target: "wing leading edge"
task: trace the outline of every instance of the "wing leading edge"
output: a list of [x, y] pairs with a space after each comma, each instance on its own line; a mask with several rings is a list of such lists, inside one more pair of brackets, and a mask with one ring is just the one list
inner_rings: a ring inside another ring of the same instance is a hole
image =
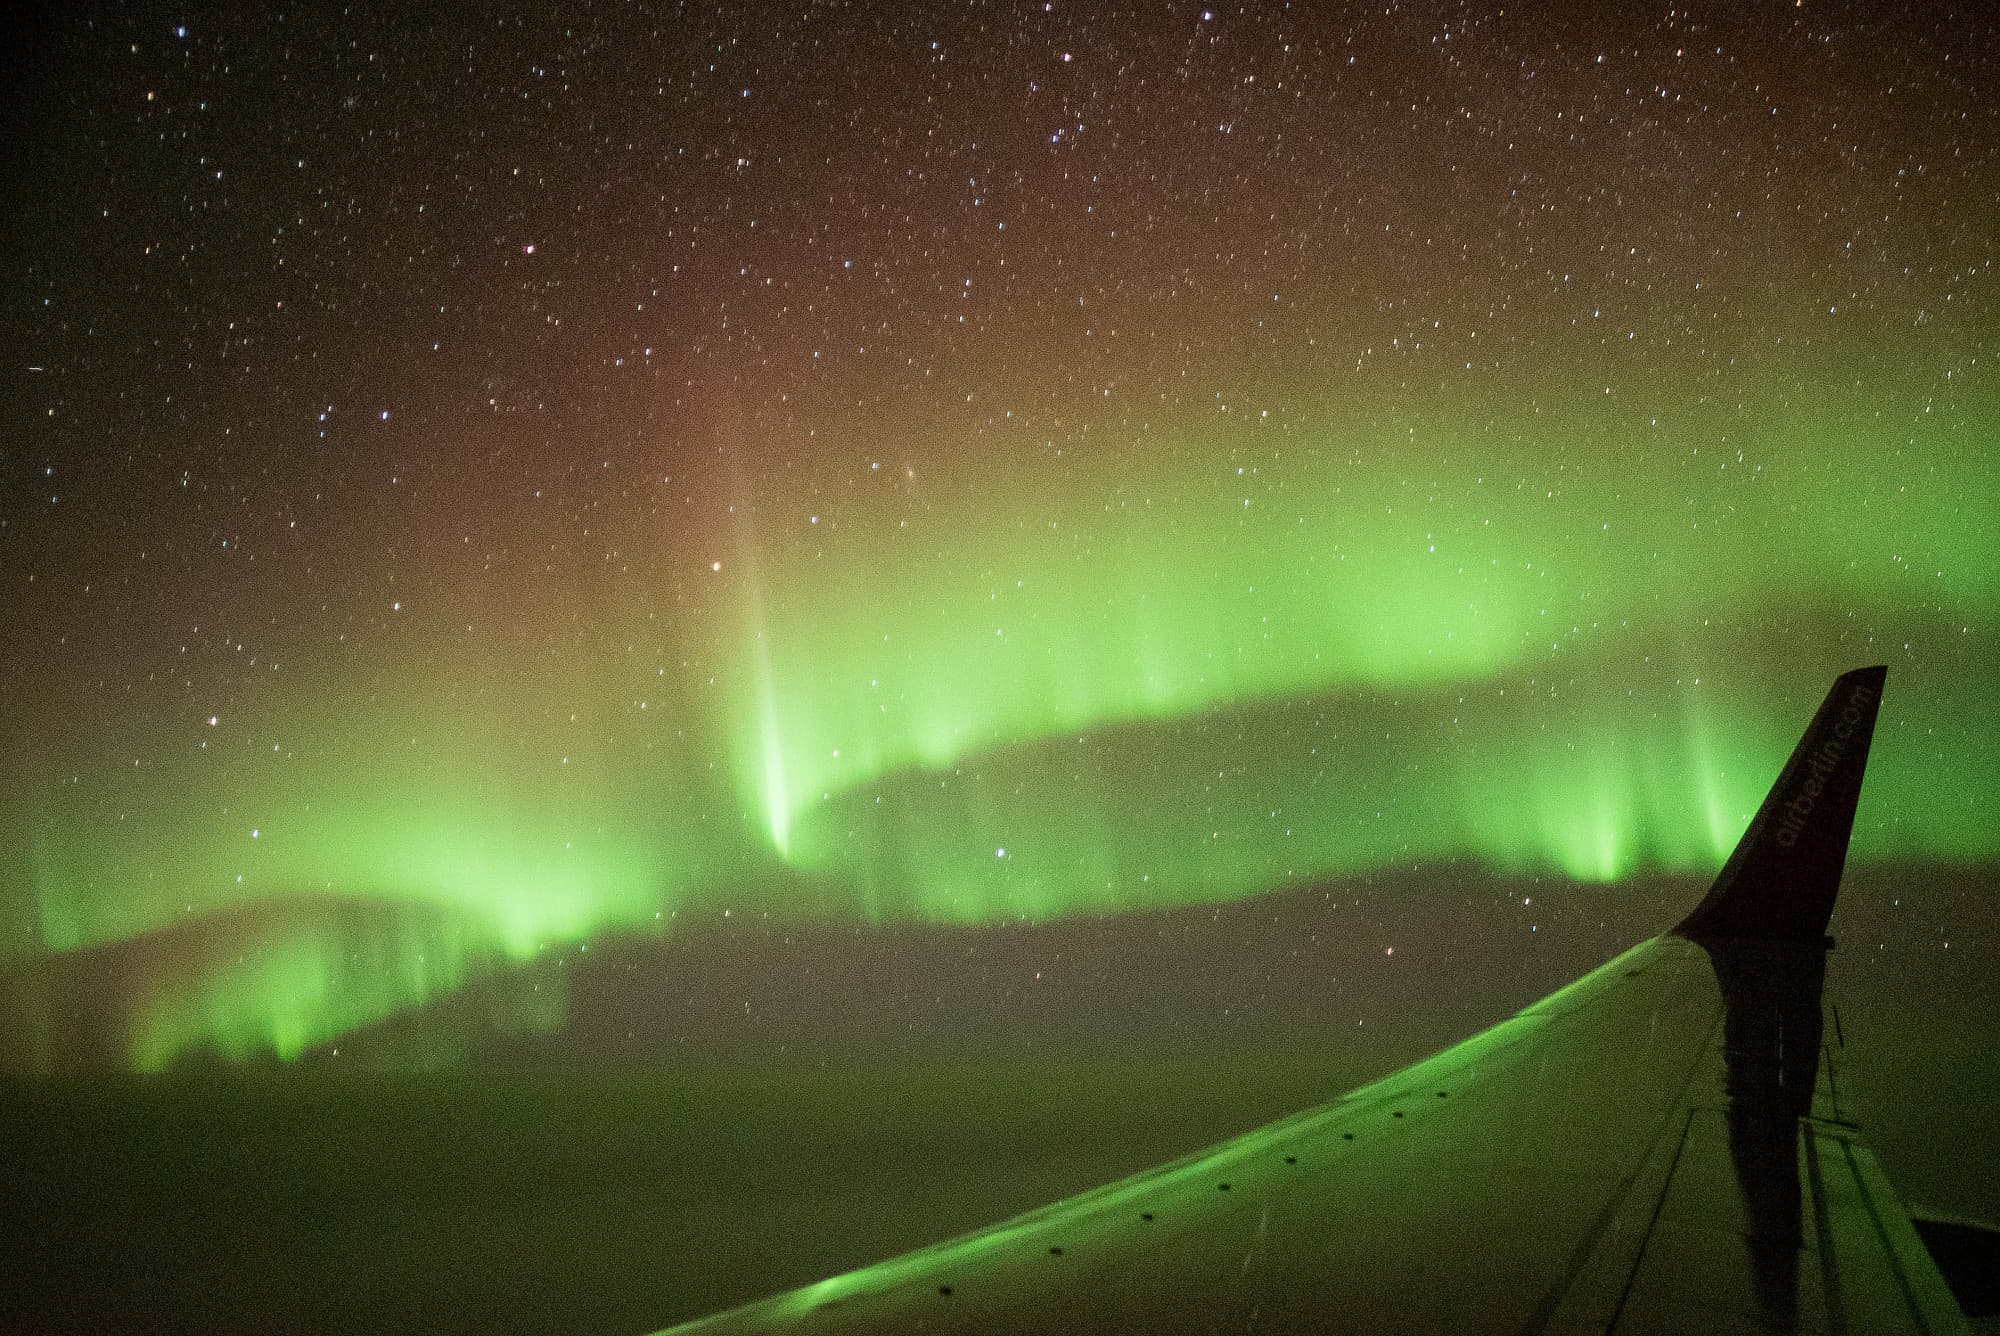
[[1387, 1078], [1209, 1149], [974, 1233], [673, 1329], [674, 1333], [823, 1332], [1497, 1331], [1535, 1333], [1687, 1331], [1964, 1332], [1964, 1322], [1908, 1218], [1840, 1105], [1834, 1059], [1818, 1025], [1826, 936], [1885, 670], [1871, 667], [1840, 677], [1709, 894], [1685, 921], [1491, 1029]]

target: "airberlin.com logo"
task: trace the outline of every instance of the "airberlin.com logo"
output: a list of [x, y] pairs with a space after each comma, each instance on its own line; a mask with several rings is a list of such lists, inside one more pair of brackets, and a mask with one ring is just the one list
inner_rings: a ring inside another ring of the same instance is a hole
[[1876, 699], [1876, 692], [1865, 686], [1857, 686], [1852, 691], [1828, 738], [1807, 759], [1803, 780], [1781, 810], [1781, 823], [1774, 837], [1781, 847], [1793, 848], [1804, 831], [1806, 823], [1826, 785], [1837, 768], [1868, 707]]

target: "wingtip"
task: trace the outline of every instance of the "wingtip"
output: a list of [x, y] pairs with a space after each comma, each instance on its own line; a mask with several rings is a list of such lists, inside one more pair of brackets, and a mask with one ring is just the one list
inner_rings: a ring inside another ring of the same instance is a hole
[[1673, 931], [1688, 937], [1733, 937], [1801, 941], [1823, 940], [1838, 890], [1888, 665], [1873, 665], [1848, 671], [1837, 678], [1737, 846], [1704, 899]]

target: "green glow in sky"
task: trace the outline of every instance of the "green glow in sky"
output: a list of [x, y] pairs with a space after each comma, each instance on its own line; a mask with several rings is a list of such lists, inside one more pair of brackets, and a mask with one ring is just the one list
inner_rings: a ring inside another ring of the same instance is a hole
[[142, 1004], [134, 1007], [128, 1053], [131, 1065], [139, 1071], [161, 1071], [182, 1056], [208, 1049], [229, 1060], [246, 1060], [272, 1054], [286, 1061], [347, 1031], [453, 992], [480, 968], [491, 963], [458, 924], [447, 919], [426, 923], [416, 914], [398, 913], [387, 923], [343, 924], [327, 915], [302, 912], [247, 943], [235, 956], [211, 959], [202, 970], [165, 970], [151, 977]]
[[[1718, 863], [1832, 677], [1862, 663], [1891, 669], [1855, 856], [1960, 861], [1998, 858], [2000, 397], [1993, 384], [1996, 167], [1969, 128], [1991, 120], [1986, 29], [1895, 12], [1644, 14], [1610, 5], [1470, 17], [1481, 40], [1445, 43], [1426, 16], [1393, 7], [1253, 6], [1140, 21], [1049, 5], [997, 25], [976, 6], [838, 25], [805, 8], [690, 7], [671, 25], [615, 9], [583, 36], [561, 18], [500, 29], [421, 7], [371, 7], [367, 32], [173, 21], [88, 3], [39, 14], [22, 97], [23, 228], [9, 255], [21, 418], [0, 452], [0, 994], [41, 1067], [86, 1050], [135, 1067], [266, 1052], [285, 1056], [592, 940], [729, 910], [891, 924], [1145, 910], [1414, 861], [1617, 881]], [[88, 1036], [28, 996], [49, 973], [107, 980]]]
[[[1996, 502], [1990, 464], [1943, 449], [1931, 457], [1944, 475], [1919, 484], [1887, 480], [1906, 434], [1830, 394], [1816, 431], [1782, 418], [1694, 413], [1693, 423], [1600, 408], [1410, 427], [1336, 416], [1308, 434], [1253, 427], [1185, 443], [1187, 468], [1164, 472], [1135, 456], [1042, 498], [971, 487], [895, 547], [815, 538], [810, 558], [778, 540], [764, 558], [732, 762], [742, 799], [790, 859], [951, 916], [1050, 912], [1253, 891], [1278, 877], [1312, 875], [1408, 857], [1461, 857], [1611, 881], [1641, 866], [1706, 867], [1725, 855], [1789, 744], [1797, 705], [1840, 668], [1920, 634], [1939, 676], [1896, 672], [1914, 719], [1962, 709], [1949, 727], [1925, 726], [1920, 751], [1881, 762], [1894, 831], [1860, 847], [1973, 855], [1993, 847], [1929, 787], [1990, 781], [1991, 714], [1950, 673], [1983, 674], [1957, 642], [1994, 613], [1995, 593], [1975, 516]], [[1007, 759], [1023, 745], [1117, 725], [1236, 713], [1312, 696], [1311, 728], [1279, 716], [1243, 757], [1270, 811], [1258, 835], [1258, 801], [1184, 811], [1178, 833], [1133, 834], [1205, 778], [1192, 755], [1086, 778], [1067, 772], [1107, 763], [1085, 738], [1073, 762], [1044, 746], [1029, 765]], [[1438, 715], [1412, 724], [1401, 748], [1358, 736], [1386, 696], [1427, 692]], [[1566, 461], [1553, 484], [1517, 460], [1554, 449]], [[865, 811], [898, 774], [924, 778], [890, 783], [908, 817]], [[1412, 473], [1397, 444], [1422, 432], [1423, 471]], [[1356, 826], [1353, 813], [1379, 807], [1396, 815]], [[985, 867], [969, 855], [1013, 846]]]
[[1253, 406], [1217, 425], [1030, 470], [941, 462], [841, 511], [766, 480], [744, 483], [731, 547], [668, 540], [639, 571], [698, 570], [703, 613], [659, 643], [656, 588], [530, 602], [509, 621], [518, 638], [458, 638], [447, 608], [403, 658], [354, 658], [342, 677], [303, 688], [279, 675], [212, 715], [200, 704], [140, 728], [141, 742], [46, 770], [23, 806], [24, 883], [9, 905], [18, 959], [225, 926], [250, 908], [326, 897], [424, 910], [420, 925], [390, 932], [278, 915], [234, 951], [171, 952], [133, 995], [121, 1062], [154, 1069], [200, 1049], [285, 1057], [452, 991], [474, 974], [615, 931], [654, 928], [685, 907], [974, 922], [1201, 902], [1384, 865], [1454, 861], [1608, 882], [1649, 869], [1718, 866], [1834, 673], [1884, 659], [1892, 675], [1855, 854], [1978, 859], [2000, 855], [2000, 835], [1977, 815], [1995, 787], [1994, 673], [1975, 648], [1997, 609], [1981, 516], [2000, 512], [1982, 411], [1927, 441], [1922, 412], [1830, 384], [1792, 406], [1740, 398], [1723, 410], [1528, 401], [1499, 410], [1291, 409], [1278, 425]]

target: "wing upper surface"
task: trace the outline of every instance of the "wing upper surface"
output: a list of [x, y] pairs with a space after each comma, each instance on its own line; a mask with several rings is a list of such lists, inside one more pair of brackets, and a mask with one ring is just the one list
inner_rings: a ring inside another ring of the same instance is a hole
[[1668, 1138], [1720, 1013], [1711, 971], [1699, 947], [1664, 937], [1644, 944], [1503, 1024], [1382, 1081], [1199, 1154], [949, 1242], [691, 1325], [683, 1331], [1286, 1330], [1436, 1330], [1451, 1326], [1528, 1327], [1554, 1313], [1599, 1237], [1643, 1228], [1654, 1203], [1633, 1197], [1644, 1148]]
[[1383, 1080], [1188, 1157], [944, 1243], [673, 1329], [676, 1333], [1111, 1332], [1680, 1332], [1963, 1332], [1964, 1319], [1837, 1098], [1836, 1063], [1820, 1022], [1827, 941], [1820, 935], [1835, 895], [1882, 681], [1879, 667], [1843, 675], [1829, 695], [1711, 893], [1678, 931], [1647, 941], [1503, 1023]]

